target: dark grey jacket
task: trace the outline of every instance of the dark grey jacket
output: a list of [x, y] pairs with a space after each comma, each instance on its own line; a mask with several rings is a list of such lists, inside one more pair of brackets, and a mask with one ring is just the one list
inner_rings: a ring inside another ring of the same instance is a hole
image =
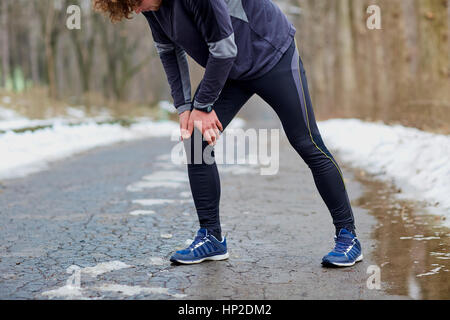
[[206, 108], [214, 105], [222, 90], [227, 79], [234, 79], [247, 80], [258, 78], [272, 69], [292, 43], [295, 33], [295, 29], [282, 12], [271, 0], [163, 0], [162, 8], [155, 12], [143, 12], [151, 28], [156, 47], [163, 63], [171, 88], [175, 106], [180, 113], [191, 109], [192, 102], [189, 70], [186, 57], [186, 53], [198, 63], [205, 68], [205, 73], [194, 102], [195, 108]]

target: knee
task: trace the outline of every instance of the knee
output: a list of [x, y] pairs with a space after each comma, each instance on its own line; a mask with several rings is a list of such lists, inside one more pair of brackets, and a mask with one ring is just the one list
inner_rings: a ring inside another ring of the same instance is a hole
[[214, 148], [201, 138], [193, 136], [190, 139], [184, 140], [184, 144], [186, 155], [186, 159], [189, 166], [200, 166], [211, 165], [215, 164], [215, 159]]
[[311, 153], [313, 145], [313, 144], [309, 136], [288, 136], [288, 140], [291, 145], [302, 158], [306, 160]]
[[300, 156], [311, 169], [315, 169], [319, 170], [328, 168], [332, 162], [333, 157], [323, 143], [321, 138], [316, 140], [310, 137], [302, 139], [291, 139], [289, 140], [291, 144]]

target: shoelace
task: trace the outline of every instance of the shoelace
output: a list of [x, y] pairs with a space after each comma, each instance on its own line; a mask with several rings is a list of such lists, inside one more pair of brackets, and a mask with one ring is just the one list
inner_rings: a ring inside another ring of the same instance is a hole
[[335, 237], [335, 246], [334, 251], [339, 253], [343, 253], [347, 252], [348, 248], [352, 245], [352, 239], [347, 239], [343, 240], [342, 238]]

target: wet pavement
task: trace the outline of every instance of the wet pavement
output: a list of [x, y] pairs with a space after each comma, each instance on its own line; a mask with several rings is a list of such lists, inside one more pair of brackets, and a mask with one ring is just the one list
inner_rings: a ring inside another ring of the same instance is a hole
[[430, 215], [427, 211], [425, 204], [398, 199], [399, 189], [387, 183], [374, 180], [372, 177], [359, 170], [353, 170], [356, 179], [364, 184], [366, 188], [366, 193], [353, 203], [368, 210], [379, 221], [372, 234], [377, 241], [377, 248], [374, 252], [374, 257], [381, 269], [381, 273], [384, 281], [390, 285], [386, 288], [389, 293], [409, 296], [414, 299], [450, 299], [450, 229], [443, 226], [442, 216]]
[[[398, 262], [392, 258], [400, 251], [390, 251], [389, 240], [383, 240], [382, 228], [370, 211], [368, 203], [375, 198], [365, 198], [367, 189], [353, 170], [343, 169], [352, 202], [365, 207], [354, 206], [358, 232], [366, 259], [351, 269], [325, 269], [320, 266], [321, 257], [332, 248], [334, 231], [329, 213], [316, 191], [310, 171], [284, 138], [280, 146], [280, 172], [273, 176], [261, 176], [256, 167], [221, 167], [222, 187], [221, 218], [229, 246], [230, 260], [222, 262], [210, 262], [192, 266], [174, 266], [168, 260], [173, 250], [185, 247], [196, 231], [198, 224], [183, 165], [173, 165], [168, 156], [175, 143], [166, 138], [158, 138], [101, 148], [52, 165], [51, 170], [20, 179], [2, 182], [0, 196], [0, 299], [259, 299], [381, 299], [404, 298], [412, 295], [406, 290], [399, 290], [395, 280], [398, 275], [388, 270], [389, 264], [382, 266], [381, 289], [369, 289], [368, 282], [370, 266], [389, 262], [395, 272], [403, 272], [405, 263], [416, 272], [429, 271], [429, 260], [414, 266], [410, 257]], [[421, 256], [430, 255], [431, 262], [446, 256], [443, 248], [421, 248]], [[399, 243], [410, 249], [431, 244], [433, 240], [417, 241], [411, 239]], [[420, 277], [415, 276], [419, 284], [437, 278], [433, 275]], [[415, 236], [414, 232], [396, 232], [396, 236]], [[433, 297], [425, 292], [421, 286], [420, 297]], [[431, 284], [428, 289], [437, 292]], [[441, 268], [436, 274], [443, 275]], [[378, 241], [373, 239], [373, 230]]]

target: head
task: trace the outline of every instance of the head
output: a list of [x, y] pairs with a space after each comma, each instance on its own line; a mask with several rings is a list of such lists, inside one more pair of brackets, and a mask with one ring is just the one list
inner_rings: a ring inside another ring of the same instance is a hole
[[133, 11], [138, 14], [145, 11], [157, 11], [161, 6], [163, 0], [93, 0], [94, 8], [95, 10], [103, 12], [109, 14], [111, 21], [118, 22], [124, 19], [129, 19]]

